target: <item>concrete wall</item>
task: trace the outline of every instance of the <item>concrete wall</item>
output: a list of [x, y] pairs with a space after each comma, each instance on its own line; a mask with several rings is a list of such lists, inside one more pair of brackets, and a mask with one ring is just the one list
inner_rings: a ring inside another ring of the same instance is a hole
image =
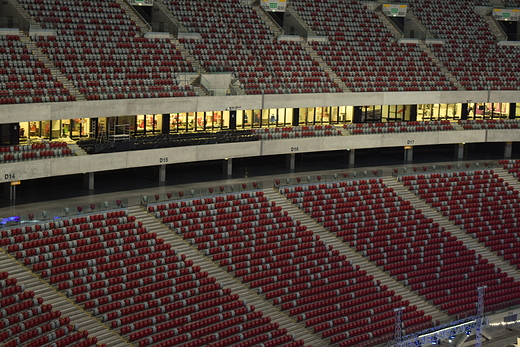
[[168, 32], [175, 35], [178, 33], [178, 29], [176, 25], [173, 21], [169, 14], [168, 14], [161, 10], [166, 7], [163, 4], [161, 7], [155, 2], [151, 13], [152, 25], [154, 26], [154, 30], [157, 30], [159, 23], [163, 23], [163, 29]]
[[520, 101], [520, 91], [433, 91], [429, 92], [384, 92], [362, 93], [332, 93], [249, 95], [234, 95], [222, 97], [193, 97], [95, 101], [84, 101], [5, 105], [0, 106], [0, 123], [11, 123], [15, 120], [20, 122], [25, 121], [52, 120], [80, 118], [105, 117], [142, 114], [157, 114], [181, 112], [223, 111], [230, 107], [239, 107], [244, 110], [252, 109], [314, 107], [331, 106], [397, 105], [479, 102], [494, 102], [511, 103]]
[[18, 22], [18, 29], [28, 32], [30, 28], [30, 25], [27, 19], [25, 19], [21, 13], [19, 13], [17, 9], [8, 1], [0, 1], [0, 16], [2, 17], [15, 18]]
[[274, 140], [168, 148], [114, 153], [17, 162], [1, 164], [0, 183], [12, 181], [93, 172], [167, 164], [186, 163], [199, 161], [222, 160], [226, 158], [234, 158], [255, 157], [295, 153], [305, 153], [338, 150], [391, 147], [466, 143], [520, 141], [520, 130], [468, 130], [464, 131], [428, 132], [401, 134], [361, 135]]

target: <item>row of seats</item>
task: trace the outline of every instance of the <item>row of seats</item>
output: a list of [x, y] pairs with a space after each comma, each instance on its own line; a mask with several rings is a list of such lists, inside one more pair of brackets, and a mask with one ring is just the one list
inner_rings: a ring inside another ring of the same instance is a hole
[[274, 346], [302, 346], [304, 341], [296, 340], [253, 306], [249, 306], [229, 289], [225, 288], [184, 255], [180, 255], [154, 233], [150, 233], [134, 216], [128, 216], [127, 211], [119, 210], [112, 212], [98, 214], [3, 230], [1, 242], [7, 251], [41, 277], [105, 324], [138, 346], [170, 346], [174, 345], [197, 346], [226, 346], [233, 345], [252, 346], [262, 342]]
[[148, 207], [148, 211], [155, 214], [166, 225], [252, 289], [329, 341], [346, 347], [363, 342], [369, 343], [380, 338], [389, 339], [393, 331], [394, 308], [405, 306], [404, 322], [406, 331], [410, 333], [419, 330], [426, 325], [431, 326], [431, 318], [406, 301], [357, 266], [352, 265], [345, 256], [324, 243], [319, 237], [291, 217], [288, 213], [265, 197], [263, 191], [253, 191], [235, 194], [184, 200], [166, 204], [160, 203]]
[[491, 129], [519, 129], [519, 124], [518, 120], [510, 119], [498, 119], [500, 120], [492, 119], [486, 120], [480, 119], [475, 120], [459, 120], [458, 123], [466, 130]]
[[75, 154], [72, 151], [67, 145], [67, 143], [58, 141], [59, 142], [40, 143], [36, 143], [29, 145], [20, 145], [0, 147], [0, 162], [8, 162], [30, 160], [48, 158], [70, 156]]
[[517, 223], [516, 208], [520, 205], [519, 192], [517, 191], [491, 170], [478, 170], [476, 171], [464, 171], [447, 174], [437, 174], [421, 175], [425, 178], [405, 176], [399, 178], [405, 186], [436, 209], [455, 224], [513, 265], [518, 267], [520, 263], [516, 256], [520, 250], [520, 227]]
[[[421, 210], [415, 210], [411, 204], [400, 197], [380, 179], [356, 180], [280, 188], [280, 192], [290, 201], [371, 261], [412, 290], [431, 299], [443, 297], [433, 303], [451, 316], [464, 316], [473, 314], [477, 295], [476, 289], [483, 280], [487, 281], [489, 290], [485, 297], [496, 300], [497, 293], [502, 293], [497, 303], [507, 305], [520, 303], [520, 295], [516, 289], [516, 284], [512, 287], [503, 283], [514, 282], [512, 278], [468, 248], [459, 240], [423, 214]], [[447, 291], [456, 290], [462, 286], [466, 289], [458, 296], [445, 295]]]
[[374, 123], [363, 123], [347, 124], [343, 126], [353, 135], [377, 134], [386, 133], [420, 132], [439, 131], [451, 131], [456, 129], [453, 126], [450, 121], [412, 121], [408, 122], [396, 122]]
[[258, 134], [259, 139], [264, 140], [279, 139], [300, 138], [311, 137], [334, 136], [341, 136], [342, 134], [341, 130], [336, 130], [333, 125], [326, 125], [324, 126], [318, 125], [314, 126], [306, 126], [284, 127], [269, 128], [257, 129], [252, 130], [253, 134]]
[[97, 344], [98, 338], [89, 336], [88, 331], [79, 331], [77, 326], [71, 324], [70, 318], [61, 316], [61, 312], [54, 310], [50, 304], [44, 304], [44, 300], [40, 297], [36, 298], [34, 291], [26, 291], [24, 285], [18, 284], [17, 278], [9, 277], [8, 272], [0, 272], [0, 343], [6, 347], [16, 347], [20, 346], [37, 347], [43, 345], [50, 345], [58, 347], [73, 346], [81, 347], [92, 346], [106, 347], [105, 344]]

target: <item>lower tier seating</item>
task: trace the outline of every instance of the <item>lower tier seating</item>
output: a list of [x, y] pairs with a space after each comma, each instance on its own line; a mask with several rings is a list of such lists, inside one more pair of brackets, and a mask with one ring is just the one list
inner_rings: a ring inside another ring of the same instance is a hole
[[519, 179], [520, 165], [520, 160], [503, 160], [499, 161], [499, 164], [502, 165], [505, 170], [512, 175], [517, 179]]
[[322, 242], [319, 236], [308, 230], [274, 202], [268, 201], [261, 190], [227, 195], [219, 195], [149, 206], [149, 211], [164, 223], [237, 278], [302, 324], [332, 343], [337, 343], [341, 346], [363, 345], [373, 345], [390, 340], [393, 333], [395, 316], [393, 309], [404, 306], [404, 329], [408, 334], [432, 326], [431, 318], [389, 289], [359, 267], [355, 266], [336, 250]]
[[399, 178], [405, 186], [455, 224], [516, 267], [520, 269], [520, 227], [517, 210], [520, 206], [519, 193], [492, 170], [478, 170], [433, 174], [405, 176]]
[[251, 346], [259, 344], [294, 347], [303, 345], [303, 341], [297, 341], [276, 323], [272, 322], [253, 306], [249, 306], [229, 289], [225, 288], [185, 256], [179, 254], [154, 233], [149, 233], [135, 217], [127, 215], [126, 211], [121, 210], [102, 214], [98, 214], [5, 230], [1, 231], [1, 244], [7, 251], [46, 281], [65, 294], [105, 324], [116, 331], [137, 346]]
[[399, 196], [380, 179], [356, 180], [331, 183], [302, 185], [293, 187], [281, 188], [280, 192], [289, 200], [360, 253], [406, 286], [428, 300], [433, 300], [433, 304], [449, 315], [462, 317], [475, 314], [475, 304], [477, 300], [477, 287], [486, 284], [486, 301], [491, 305], [486, 307], [489, 310], [520, 304], [519, 283], [473, 250], [468, 249], [464, 244], [425, 215]]
[[7, 272], [0, 272], [0, 344], [4, 347], [17, 347], [21, 346], [32, 347], [38, 347], [43, 345], [56, 347], [75, 346], [82, 347], [91, 346], [108, 347], [104, 345], [97, 345], [97, 337], [89, 337], [88, 331], [79, 331], [77, 326], [71, 324], [70, 318], [61, 316], [61, 312], [54, 310], [50, 304], [44, 304], [42, 297], [35, 298], [35, 293], [31, 291], [26, 291], [23, 285], [17, 284], [17, 279], [10, 277]]

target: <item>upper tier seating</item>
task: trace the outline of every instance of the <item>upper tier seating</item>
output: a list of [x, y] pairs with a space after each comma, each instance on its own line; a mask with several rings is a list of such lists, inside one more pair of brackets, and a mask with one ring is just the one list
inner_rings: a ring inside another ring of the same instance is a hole
[[258, 134], [260, 140], [283, 139], [301, 138], [310, 137], [337, 136], [339, 136], [342, 134], [340, 130], [335, 129], [333, 125], [329, 125], [321, 126], [307, 126], [285, 127], [270, 128], [254, 129], [252, 130], [253, 134]]
[[348, 130], [350, 134], [355, 135], [390, 133], [415, 132], [438, 131], [450, 131], [455, 129], [450, 121], [410, 121], [406, 122], [395, 122], [373, 123], [363, 123], [347, 124], [343, 127]]
[[445, 77], [426, 52], [422, 51], [418, 45], [409, 43], [405, 44], [396, 43], [389, 32], [374, 12], [366, 8], [362, 2], [337, 0], [325, 2], [318, 2], [311, 0], [294, 0], [293, 5], [301, 16], [318, 35], [328, 37], [328, 42], [312, 42], [313, 47], [332, 69], [353, 92], [388, 91], [445, 90], [457, 89]]
[[502, 3], [507, 7], [519, 7], [520, 5], [520, 1], [518, 0], [502, 0]]
[[149, 233], [135, 217], [127, 215], [125, 210], [111, 212], [49, 222], [0, 231], [0, 245], [44, 280], [53, 285], [97, 318], [126, 337], [137, 346], [209, 346], [216, 347], [257, 345], [262, 342], [267, 346], [282, 346], [295, 347], [303, 345], [303, 341], [296, 341], [275, 323], [252, 306], [248, 306], [229, 290], [224, 288], [192, 261], [180, 255], [154, 233]]
[[517, 226], [517, 210], [520, 206], [520, 200], [517, 191], [491, 170], [483, 170], [481, 171], [469, 171], [407, 176], [399, 177], [404, 185], [459, 227], [515, 266], [520, 267], [520, 226]]
[[427, 0], [410, 0], [409, 4], [416, 16], [427, 29], [437, 38], [445, 40], [445, 44], [429, 44], [430, 48], [456, 79], [468, 90], [498, 89], [507, 90], [518, 90], [520, 86], [520, 48], [513, 46], [502, 46], [497, 44], [496, 39], [488, 27], [482, 16], [475, 12], [475, 2], [464, 0], [441, 0], [437, 1]]
[[45, 66], [44, 63], [38, 60], [20, 39], [19, 35], [0, 35], [0, 104], [11, 104], [41, 102], [64, 101], [74, 101], [75, 99], [64, 86], [51, 75], [50, 69]]
[[404, 328], [407, 333], [418, 331], [432, 326], [431, 318], [391, 291], [357, 266], [353, 266], [345, 257], [320, 240], [319, 236], [308, 230], [274, 202], [268, 201], [261, 190], [157, 204], [148, 207], [150, 212], [209, 257], [250, 287], [316, 333], [341, 346], [377, 345], [392, 338], [395, 317], [394, 308], [404, 306]]
[[70, 0], [60, 1], [58, 5], [54, 0], [21, 0], [22, 4], [25, 8], [43, 28], [56, 30], [56, 36], [34, 36], [33, 38], [44, 53], [48, 55], [67, 77], [88, 100], [99, 100], [133, 98], [147, 98], [181, 96], [196, 96], [190, 84], [181, 85], [176, 74], [183, 72], [194, 72], [191, 64], [183, 58], [179, 50], [167, 39], [151, 39], [140, 37], [140, 30], [116, 1], [101, 0], [94, 3], [84, 2], [80, 3]]
[[520, 124], [518, 120], [512, 119], [501, 119], [497, 120], [493, 119], [487, 120], [483, 120], [477, 119], [479, 120], [459, 120], [458, 122], [465, 130], [486, 129], [518, 129]]
[[450, 315], [465, 316], [474, 315], [478, 286], [487, 285], [485, 297], [486, 303], [486, 310], [490, 311], [515, 305], [520, 303], [520, 284], [478, 254], [474, 250], [470, 250], [460, 241], [424, 215], [421, 210], [415, 210], [411, 204], [400, 197], [380, 179], [358, 180], [280, 188], [282, 194], [326, 228], [340, 237], [364, 256], [402, 283]]
[[70, 156], [74, 154], [70, 148], [68, 147], [66, 142], [51, 142], [49, 143], [34, 143], [30, 145], [20, 145], [0, 147], [0, 163], [5, 162], [9, 162], [30, 160], [48, 158]]
[[70, 324], [70, 318], [61, 316], [61, 311], [52, 311], [52, 305], [43, 303], [44, 299], [34, 297], [35, 293], [31, 291], [25, 291], [24, 285], [18, 285], [16, 278], [9, 277], [8, 272], [0, 272], [0, 344], [4, 347], [16, 347], [23, 346], [28, 347], [53, 346], [58, 347], [73, 346], [82, 347], [93, 346], [108, 347], [104, 345], [97, 345], [97, 337], [88, 337], [88, 331], [78, 331], [77, 326]]
[[199, 33], [203, 39], [181, 39], [181, 41], [209, 72], [231, 72], [238, 78], [247, 94], [320, 93], [342, 91], [338, 86], [302, 46], [299, 42], [276, 41], [269, 28], [249, 5], [238, 0], [224, 0], [217, 2], [206, 0], [194, 2], [189, 0], [171, 0], [166, 2], [171, 12], [192, 32]]

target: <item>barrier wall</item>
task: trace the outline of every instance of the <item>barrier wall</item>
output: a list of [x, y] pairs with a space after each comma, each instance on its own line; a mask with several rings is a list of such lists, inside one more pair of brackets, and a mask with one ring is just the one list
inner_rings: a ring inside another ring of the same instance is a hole
[[513, 103], [520, 101], [520, 91], [426, 91], [424, 92], [384, 92], [362, 93], [332, 93], [247, 95], [190, 97], [95, 101], [83, 101], [25, 104], [4, 105], [0, 106], [0, 123], [12, 123], [14, 118], [17, 122], [28, 121], [36, 121], [81, 118], [108, 117], [141, 114], [158, 114], [184, 112], [223, 111], [231, 107], [244, 110], [258, 109], [338, 106], [391, 105], [404, 105], [479, 102], [486, 103], [490, 102]]
[[448, 131], [365, 135], [324, 137], [272, 140], [196, 146], [177, 147], [80, 156], [24, 161], [0, 164], [0, 182], [6, 182], [47, 177], [124, 169], [130, 168], [214, 160], [222, 160], [226, 158], [239, 158], [328, 151], [337, 150], [393, 147], [469, 143], [520, 141], [520, 130], [466, 130], [464, 131]]

